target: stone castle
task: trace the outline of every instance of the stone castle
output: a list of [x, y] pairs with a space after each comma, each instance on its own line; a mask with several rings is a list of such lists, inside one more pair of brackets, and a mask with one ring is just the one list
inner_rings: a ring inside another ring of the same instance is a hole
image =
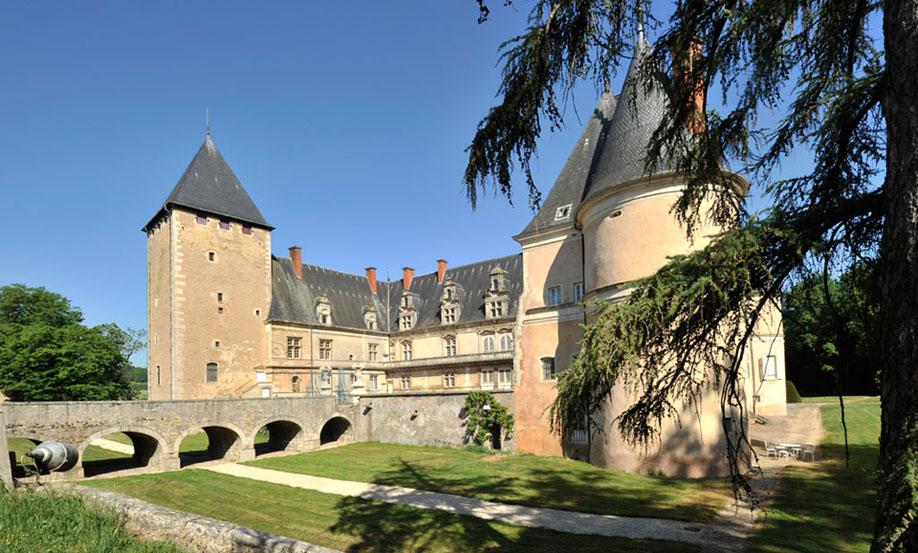
[[[637, 451], [622, 442], [615, 431], [588, 436], [585, 430], [563, 440], [549, 431], [545, 410], [554, 397], [556, 375], [567, 368], [577, 352], [587, 312], [584, 303], [599, 299], [618, 301], [628, 296], [628, 283], [653, 273], [672, 256], [703, 247], [719, 228], [701, 228], [692, 241], [670, 211], [687, 179], [663, 162], [648, 176], [644, 162], [645, 145], [666, 110], [662, 90], [637, 85], [637, 61], [632, 61], [620, 96], [604, 94], [537, 215], [515, 238], [522, 252], [455, 268], [438, 259], [435, 271], [421, 274], [406, 266], [400, 280], [380, 281], [374, 266], [357, 276], [302, 262], [302, 248], [293, 245], [284, 257], [272, 255], [271, 227], [208, 136], [165, 202], [144, 228], [148, 238], [148, 367], [150, 400], [433, 393], [475, 390], [513, 390], [516, 429], [512, 440], [517, 451], [582, 457], [605, 467], [693, 476], [723, 472], [723, 424], [715, 390], [702, 401], [701, 408], [684, 414], [680, 424], [669, 423], [658, 451]], [[785, 411], [784, 350], [779, 320], [761, 322], [747, 351], [745, 384], [750, 413], [781, 414]], [[607, 428], [629, 399], [623, 389], [616, 392], [600, 415]], [[730, 174], [735, 194], [744, 194], [749, 186], [740, 175]], [[647, 45], [640, 43], [634, 59], [639, 59]]]

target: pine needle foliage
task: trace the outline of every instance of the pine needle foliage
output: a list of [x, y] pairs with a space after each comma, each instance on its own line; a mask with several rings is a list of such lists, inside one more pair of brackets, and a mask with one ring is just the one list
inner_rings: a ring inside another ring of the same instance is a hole
[[[918, 438], [917, 375], [918, 289], [918, 35], [918, 0], [677, 0], [666, 22], [649, 17], [651, 0], [535, 0], [525, 32], [504, 44], [499, 102], [482, 120], [469, 147], [465, 183], [473, 207], [480, 192], [491, 190], [511, 201], [513, 171], [524, 174], [531, 206], [538, 205], [540, 196], [529, 167], [545, 122], [551, 130], [563, 126], [566, 103], [576, 82], [591, 78], [599, 91], [606, 88], [642, 24], [655, 38], [651, 53], [640, 65], [640, 78], [647, 87], [659, 82], [668, 97], [667, 113], [646, 146], [645, 170], [649, 175], [664, 158], [689, 180], [672, 210], [691, 237], [705, 222], [721, 226], [726, 231], [703, 250], [671, 261], [656, 274], [633, 284], [632, 296], [620, 304], [598, 306], [585, 332], [582, 355], [559, 381], [559, 393], [551, 413], [556, 430], [590, 419], [618, 381], [624, 382], [636, 399], [613, 424], [634, 444], [647, 446], [659, 438], [661, 423], [696, 402], [705, 386], [719, 386], [723, 411], [740, 408], [737, 361], [762, 309], [785, 288], [817, 272], [844, 271], [853, 264], [876, 258], [880, 268], [883, 420], [881, 443], [878, 519], [874, 552], [918, 550]], [[749, 177], [753, 188], [771, 199], [771, 209], [760, 217], [751, 216], [731, 188], [727, 164]], [[737, 495], [749, 494], [738, 463], [744, 437], [727, 433]], [[802, 152], [812, 158], [809, 166], [784, 179], [772, 176], [783, 160]], [[765, 129], [761, 116], [780, 113], [779, 122]], [[479, 1], [483, 20], [487, 17], [487, 1]]]

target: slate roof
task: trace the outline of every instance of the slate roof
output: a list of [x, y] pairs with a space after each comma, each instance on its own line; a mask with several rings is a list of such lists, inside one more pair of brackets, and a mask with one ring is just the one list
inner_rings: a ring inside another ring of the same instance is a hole
[[[602, 144], [608, 135], [607, 131], [616, 110], [617, 98], [607, 92], [602, 96], [584, 130], [539, 211], [519, 236], [535, 233], [556, 227], [571, 224], [582, 199], [595, 162], [597, 151], [602, 151]], [[565, 218], [556, 220], [555, 216], [558, 208], [567, 205], [571, 206], [569, 215]]]
[[[625, 78], [618, 104], [608, 130], [608, 137], [597, 159], [584, 200], [591, 198], [606, 190], [623, 183], [645, 176], [645, 161], [648, 144], [653, 133], [658, 127], [667, 111], [667, 98], [661, 84], [654, 80], [649, 86], [641, 80], [639, 66], [650, 53], [649, 47], [643, 36], [637, 42], [632, 60]], [[671, 172], [674, 166], [672, 156], [662, 155], [655, 169], [655, 174]]]
[[[372, 294], [365, 276], [336, 271], [313, 265], [303, 264], [302, 280], [296, 278], [291, 261], [286, 258], [272, 257], [272, 303], [268, 320], [304, 324], [319, 324], [315, 312], [316, 299], [321, 295], [327, 296], [331, 305], [333, 326], [365, 330], [364, 308], [371, 303], [376, 307], [379, 331], [386, 332], [388, 328], [394, 333], [398, 332], [398, 309], [403, 289], [402, 280], [378, 281], [378, 295]], [[461, 310], [459, 324], [485, 320], [483, 295], [490, 287], [489, 272], [496, 266], [506, 271], [504, 278], [510, 301], [509, 316], [515, 314], [522, 289], [522, 255], [516, 254], [447, 269], [443, 282], [451, 281], [456, 284]], [[443, 286], [437, 283], [437, 273], [433, 272], [415, 276], [412, 281], [410, 291], [416, 294], [417, 321], [412, 331], [441, 326], [439, 315], [439, 301]]]
[[178, 206], [229, 218], [256, 226], [272, 229], [249, 196], [240, 182], [225, 160], [208, 134], [200, 148], [164, 203], [162, 208], [145, 228], [149, 227], [169, 206]]
[[[616, 98], [607, 93], [600, 99], [589, 122], [540, 210], [517, 238], [571, 223], [580, 204], [605, 190], [645, 175], [646, 148], [652, 134], [666, 114], [666, 96], [658, 82], [648, 88], [639, 75], [640, 64], [650, 52], [646, 39], [640, 38], [636, 44], [634, 53], [620, 93]], [[656, 167], [656, 174], [671, 172], [673, 165], [669, 156], [662, 156]], [[570, 218], [555, 221], [557, 207], [571, 204]]]

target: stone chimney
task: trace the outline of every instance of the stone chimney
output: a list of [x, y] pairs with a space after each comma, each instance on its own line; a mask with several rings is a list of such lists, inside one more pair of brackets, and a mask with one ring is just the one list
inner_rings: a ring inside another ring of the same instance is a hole
[[403, 267], [403, 276], [402, 281], [404, 290], [410, 290], [410, 286], [414, 275], [414, 269], [410, 267]]
[[365, 269], [366, 275], [367, 280], [371, 291], [373, 295], [377, 295], [377, 268], [372, 266]]
[[443, 283], [448, 264], [447, 260], [441, 259], [437, 259], [437, 283], [438, 285]]
[[290, 258], [297, 278], [302, 280], [302, 247], [295, 245], [289, 248]]

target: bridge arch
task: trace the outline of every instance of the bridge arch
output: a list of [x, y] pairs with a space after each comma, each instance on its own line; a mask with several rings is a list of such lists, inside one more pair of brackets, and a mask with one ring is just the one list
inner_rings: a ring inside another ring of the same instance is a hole
[[[107, 473], [144, 467], [161, 464], [164, 455], [168, 454], [167, 446], [168, 442], [160, 433], [145, 427], [129, 426], [113, 426], [95, 432], [82, 441], [77, 447], [79, 454], [79, 460], [83, 468], [84, 476], [89, 477]], [[125, 457], [126, 451], [115, 453], [112, 458], [92, 459], [86, 459], [87, 448], [96, 440], [117, 433], [125, 434], [130, 440], [132, 450], [129, 457]]]
[[[250, 443], [254, 444], [255, 454], [258, 455], [282, 451], [297, 451], [301, 449], [302, 442], [305, 437], [304, 425], [294, 417], [274, 416], [262, 420], [255, 426], [250, 437]], [[263, 429], [267, 429], [268, 435], [267, 442], [258, 443], [258, 434]]]
[[336, 413], [322, 425], [320, 432], [320, 445], [325, 445], [331, 443], [341, 442], [341, 443], [353, 441], [354, 431], [354, 426], [351, 420], [339, 413]]
[[[244, 442], [246, 435], [239, 427], [231, 423], [223, 422], [205, 422], [188, 428], [180, 434], [174, 443], [173, 451], [179, 456], [179, 467], [201, 462], [225, 459], [231, 461], [238, 461], [245, 446]], [[206, 433], [207, 443], [206, 449], [198, 450], [181, 451], [182, 442], [189, 436], [201, 432]]]

